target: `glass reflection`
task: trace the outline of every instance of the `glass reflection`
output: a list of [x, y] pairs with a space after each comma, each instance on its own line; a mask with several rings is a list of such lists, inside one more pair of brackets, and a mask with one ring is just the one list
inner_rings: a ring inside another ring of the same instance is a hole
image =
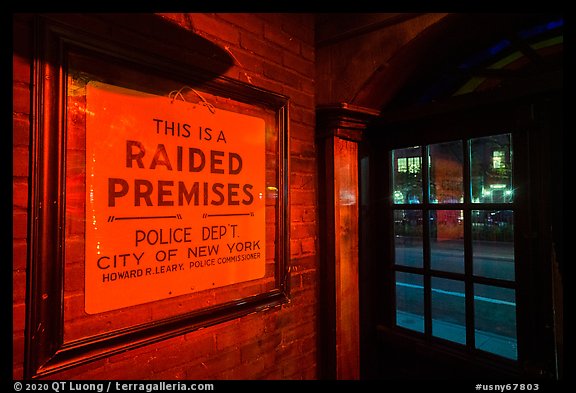
[[430, 168], [430, 203], [462, 203], [464, 198], [463, 185], [463, 150], [461, 141], [429, 145]]
[[430, 260], [432, 269], [437, 270], [459, 273], [464, 273], [464, 228], [463, 221], [464, 219], [462, 210], [439, 210], [430, 212]]
[[401, 149], [392, 150], [393, 174], [393, 199], [395, 204], [417, 204], [422, 202], [422, 156], [420, 146]]
[[422, 211], [418, 210], [394, 210], [394, 237], [395, 263], [399, 265], [415, 267], [423, 267], [423, 234]]
[[471, 152], [471, 179], [472, 203], [513, 203], [514, 191], [512, 187], [512, 155], [511, 134], [498, 135], [480, 138], [472, 139], [470, 144]]
[[424, 305], [423, 278], [421, 275], [401, 272], [396, 272], [396, 325], [402, 327], [415, 331], [424, 332]]
[[508, 280], [514, 280], [515, 276], [514, 251], [514, 234], [513, 211], [509, 210], [472, 210], [472, 237], [473, 271], [474, 275], [484, 277]]
[[474, 291], [475, 336], [476, 348], [485, 351], [493, 353], [513, 360], [517, 359], [516, 309], [515, 291], [512, 289], [480, 284], [474, 284]]
[[465, 287], [464, 282], [455, 280], [433, 277], [431, 281], [432, 333], [434, 336], [462, 344], [466, 344], [466, 330], [465, 326], [466, 322], [465, 303]]

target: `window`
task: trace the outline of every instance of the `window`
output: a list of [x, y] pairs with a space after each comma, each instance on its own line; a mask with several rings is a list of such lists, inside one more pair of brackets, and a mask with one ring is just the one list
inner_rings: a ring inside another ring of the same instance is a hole
[[514, 238], [514, 216], [516, 209], [514, 202], [512, 134], [505, 133], [485, 137], [459, 140], [392, 150], [392, 209], [395, 294], [395, 326], [420, 334], [443, 343], [450, 343], [474, 351], [483, 351], [508, 359], [517, 360], [516, 297]]
[[495, 150], [497, 151], [494, 151], [492, 157], [493, 155], [492, 161], [493, 165], [493, 169], [504, 169], [505, 167], [504, 162], [503, 164], [504, 158], [504, 151], [499, 150]]

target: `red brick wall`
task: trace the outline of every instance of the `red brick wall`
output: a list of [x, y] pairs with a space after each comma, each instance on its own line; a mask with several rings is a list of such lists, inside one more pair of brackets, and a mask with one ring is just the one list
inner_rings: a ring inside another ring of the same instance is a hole
[[29, 150], [30, 134], [31, 90], [32, 39], [30, 27], [26, 22], [14, 24], [13, 86], [13, 372], [14, 378], [21, 378], [23, 373], [25, 314], [26, 284], [27, 245], [27, 230], [29, 190]]
[[[290, 234], [291, 303], [100, 360], [53, 375], [57, 379], [310, 379], [317, 378], [317, 332], [318, 284], [316, 177], [316, 155], [314, 139], [314, 94], [315, 90], [313, 16], [296, 14], [163, 14], [158, 16], [207, 38], [230, 52], [236, 63], [224, 75], [290, 96], [291, 221]], [[32, 61], [32, 29], [25, 23], [18, 21], [14, 26], [13, 120], [14, 166], [13, 178], [14, 200], [14, 240], [13, 244], [14, 318], [13, 328], [14, 354], [13, 360], [14, 378], [22, 378], [24, 344], [27, 226], [29, 215], [29, 151], [31, 86], [30, 73]]]

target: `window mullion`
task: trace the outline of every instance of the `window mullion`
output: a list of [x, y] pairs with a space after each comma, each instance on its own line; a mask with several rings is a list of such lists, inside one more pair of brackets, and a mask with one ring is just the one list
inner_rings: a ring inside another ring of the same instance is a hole
[[472, 190], [470, 164], [470, 142], [464, 139], [462, 145], [463, 150], [464, 166], [463, 170], [464, 196], [464, 204], [463, 208], [464, 222], [464, 257], [465, 297], [466, 319], [466, 342], [469, 349], [475, 349], [474, 295], [473, 284], [473, 271], [472, 248], [471, 203], [472, 199], [471, 190]]
[[431, 311], [432, 307], [431, 292], [431, 267], [430, 244], [430, 202], [429, 170], [430, 166], [429, 159], [429, 146], [422, 146], [422, 168], [421, 172], [422, 174], [423, 202], [422, 200], [423, 208], [422, 216], [423, 226], [422, 228], [423, 232], [423, 247], [424, 299], [425, 334], [430, 338], [432, 334], [432, 320]]

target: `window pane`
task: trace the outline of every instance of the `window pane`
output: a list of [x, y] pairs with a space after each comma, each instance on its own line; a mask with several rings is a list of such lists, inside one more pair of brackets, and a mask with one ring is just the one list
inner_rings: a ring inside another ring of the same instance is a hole
[[479, 284], [474, 284], [474, 291], [475, 336], [476, 348], [485, 351], [490, 352], [510, 359], [517, 360], [516, 314], [515, 291], [511, 289]]
[[393, 197], [394, 203], [400, 204], [401, 203], [421, 203], [422, 199], [422, 167], [421, 148], [419, 146], [415, 147], [392, 150], [393, 174]]
[[418, 210], [394, 210], [394, 235], [395, 257], [395, 264], [414, 267], [423, 267], [422, 215], [422, 211]]
[[464, 273], [464, 235], [463, 214], [463, 210], [438, 210], [430, 212], [430, 235], [431, 269], [460, 273]]
[[473, 271], [474, 275], [497, 279], [514, 280], [515, 276], [514, 255], [514, 236], [513, 211], [509, 210], [472, 210], [472, 231]]
[[460, 281], [433, 277], [431, 281], [432, 287], [431, 291], [432, 311], [432, 334], [437, 337], [456, 342], [462, 344], [466, 344], [466, 330], [465, 297], [464, 282]]
[[423, 279], [422, 275], [400, 272], [396, 272], [396, 325], [402, 327], [420, 332], [424, 332], [424, 306]]
[[430, 203], [462, 203], [464, 198], [463, 187], [463, 153], [461, 141], [429, 145], [430, 159]]
[[472, 194], [472, 202], [477, 203], [508, 203], [513, 202], [512, 173], [512, 159], [511, 134], [504, 134], [494, 136], [472, 139], [471, 142], [471, 172]]

